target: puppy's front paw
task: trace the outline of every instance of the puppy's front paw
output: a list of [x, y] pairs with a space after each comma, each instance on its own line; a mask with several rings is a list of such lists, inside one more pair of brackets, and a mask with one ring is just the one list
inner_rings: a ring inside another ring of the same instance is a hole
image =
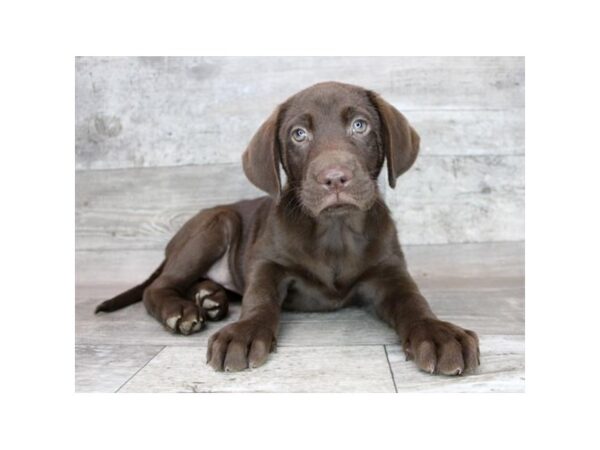
[[255, 320], [242, 320], [225, 326], [211, 337], [208, 343], [207, 363], [217, 371], [239, 371], [248, 368], [254, 368], [264, 364], [268, 355], [275, 347], [275, 337], [271, 330]]
[[477, 335], [472, 331], [463, 329], [450, 323], [434, 319], [427, 319], [415, 323], [410, 328], [407, 337], [403, 343], [403, 347], [408, 359], [414, 359], [420, 369], [430, 373], [440, 373], [446, 375], [458, 375], [475, 369], [479, 364], [479, 343]]

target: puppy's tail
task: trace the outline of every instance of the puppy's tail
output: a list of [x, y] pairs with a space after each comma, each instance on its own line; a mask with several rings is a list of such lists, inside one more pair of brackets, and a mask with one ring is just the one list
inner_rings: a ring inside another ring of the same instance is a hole
[[151, 274], [149, 278], [142, 283], [110, 299], [103, 302], [96, 307], [95, 313], [104, 312], [111, 312], [125, 307], [135, 303], [141, 301], [143, 296], [144, 291], [160, 274], [165, 264], [164, 260], [159, 267]]

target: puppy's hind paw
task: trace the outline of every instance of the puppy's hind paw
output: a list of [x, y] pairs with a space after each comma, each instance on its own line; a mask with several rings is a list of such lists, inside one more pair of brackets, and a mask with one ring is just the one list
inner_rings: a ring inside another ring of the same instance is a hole
[[221, 288], [212, 292], [207, 290], [201, 289], [198, 292], [195, 297], [195, 301], [198, 306], [205, 310], [208, 320], [217, 321], [225, 318], [228, 312], [228, 300], [225, 291]]

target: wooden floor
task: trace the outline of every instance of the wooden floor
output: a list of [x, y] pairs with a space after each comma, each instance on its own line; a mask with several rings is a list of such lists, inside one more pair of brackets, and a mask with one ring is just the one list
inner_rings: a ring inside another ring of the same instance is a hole
[[240, 305], [233, 305], [226, 321], [209, 323], [207, 328], [191, 336], [172, 335], [147, 314], [140, 303], [111, 314], [93, 315], [93, 309], [97, 303], [144, 279], [161, 261], [162, 251], [154, 249], [77, 250], [76, 255], [76, 392], [523, 392], [525, 388], [524, 346], [524, 243], [500, 243], [405, 246], [409, 267], [438, 316], [478, 332], [481, 340], [481, 366], [475, 374], [457, 377], [432, 376], [418, 371], [412, 362], [406, 362], [394, 332], [366, 311], [354, 308], [331, 313], [283, 313], [277, 352], [261, 368], [237, 373], [216, 373], [204, 363], [208, 337], [226, 323], [236, 320]]

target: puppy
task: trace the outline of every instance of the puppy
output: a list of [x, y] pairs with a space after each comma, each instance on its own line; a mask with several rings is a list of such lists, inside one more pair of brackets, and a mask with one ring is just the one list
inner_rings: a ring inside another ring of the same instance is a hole
[[[312, 86], [294, 95], [279, 106], [256, 132], [243, 155], [243, 170], [251, 182], [270, 195], [201, 211], [184, 225], [167, 245], [164, 262], [145, 282], [99, 305], [97, 311], [112, 311], [143, 299], [147, 311], [171, 331], [187, 335], [201, 330], [206, 320], [219, 320], [226, 316], [229, 299], [242, 295], [242, 308], [239, 320], [224, 327], [209, 339], [207, 361], [216, 370], [237, 371], [262, 365], [275, 345], [282, 308], [304, 311], [330, 311], [354, 304], [371, 305], [381, 319], [394, 328], [408, 357], [426, 372], [456, 376], [479, 366], [478, 338], [475, 333], [437, 318], [408, 272], [393, 220], [378, 190], [377, 179], [386, 162], [388, 184], [394, 188], [398, 177], [414, 164], [419, 148], [419, 136], [402, 114], [378, 95], [361, 87], [328, 81]], [[286, 174], [286, 184], [282, 186], [280, 171]]]

